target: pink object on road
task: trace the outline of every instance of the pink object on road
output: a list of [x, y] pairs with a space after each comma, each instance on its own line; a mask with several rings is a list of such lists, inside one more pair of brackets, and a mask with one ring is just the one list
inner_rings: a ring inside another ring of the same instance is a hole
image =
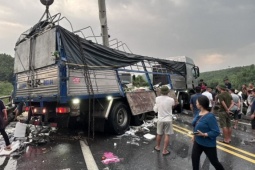
[[120, 159], [111, 152], [105, 152], [104, 155], [105, 159], [101, 161], [103, 162], [101, 163], [107, 164], [120, 162]]

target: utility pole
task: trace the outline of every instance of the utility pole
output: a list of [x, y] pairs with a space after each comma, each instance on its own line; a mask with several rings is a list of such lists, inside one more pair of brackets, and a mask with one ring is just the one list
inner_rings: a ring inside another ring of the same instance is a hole
[[101, 32], [102, 35], [103, 45], [109, 47], [109, 38], [108, 31], [107, 22], [106, 9], [105, 0], [98, 0], [99, 12], [99, 17], [101, 25], [101, 30], [102, 34]]

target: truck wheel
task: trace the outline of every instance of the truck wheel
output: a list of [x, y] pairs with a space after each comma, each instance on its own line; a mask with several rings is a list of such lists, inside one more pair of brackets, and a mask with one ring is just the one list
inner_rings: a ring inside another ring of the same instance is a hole
[[142, 114], [136, 115], [131, 117], [131, 124], [135, 126], [141, 126], [139, 125], [143, 124], [143, 122], [146, 118], [146, 115], [148, 114], [144, 113]]
[[124, 104], [120, 102], [117, 102], [113, 107], [111, 111], [108, 119], [109, 123], [110, 128], [111, 126], [111, 131], [116, 134], [121, 134], [126, 133], [124, 132], [128, 129], [130, 122], [130, 114], [128, 110], [128, 107]]

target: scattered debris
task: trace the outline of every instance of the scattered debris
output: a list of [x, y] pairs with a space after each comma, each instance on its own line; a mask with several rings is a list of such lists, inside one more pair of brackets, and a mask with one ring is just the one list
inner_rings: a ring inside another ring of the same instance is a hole
[[140, 146], [139, 143], [135, 142], [136, 141], [131, 141], [130, 144], [133, 145]]
[[[9, 155], [13, 157], [17, 157], [21, 155], [25, 150], [26, 146], [34, 144], [34, 145], [45, 144], [53, 140], [50, 135], [58, 130], [56, 129], [58, 128], [49, 126], [35, 125], [29, 124], [29, 125], [19, 122], [10, 122], [8, 126], [6, 127], [6, 131], [7, 133], [12, 146], [12, 150], [7, 152], [3, 149], [5, 145], [5, 143], [1, 137], [0, 135], [1, 142], [0, 140], [0, 144], [0, 152], [0, 156], [7, 155]], [[46, 153], [50, 151], [51, 150], [46, 150], [46, 148], [43, 148], [41, 152]]]
[[102, 160], [102, 163], [105, 164], [115, 163], [120, 162], [120, 159], [111, 152], [105, 152], [103, 157], [102, 158], [104, 157], [105, 159]]
[[1, 147], [0, 154], [0, 156], [5, 156], [9, 155], [15, 151], [20, 147], [20, 141], [14, 141], [16, 142], [12, 142], [11, 146], [12, 150], [8, 151], [3, 149], [5, 148], [3, 147]]
[[148, 133], [144, 135], [143, 134], [144, 138], [145, 138], [149, 140], [155, 139], [156, 136]]
[[17, 122], [16, 127], [15, 125], [14, 137], [25, 137], [26, 130], [27, 126], [28, 125], [23, 123]]

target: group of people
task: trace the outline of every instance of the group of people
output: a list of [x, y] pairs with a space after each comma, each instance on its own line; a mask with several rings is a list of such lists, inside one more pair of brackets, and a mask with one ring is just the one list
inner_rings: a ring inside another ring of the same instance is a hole
[[[233, 128], [237, 129], [238, 121], [245, 100], [242, 96], [247, 95], [247, 103], [249, 104], [252, 123], [252, 129], [255, 130], [255, 101], [255, 89], [252, 83], [249, 86], [249, 91], [243, 87], [242, 91], [244, 95], [236, 94], [237, 92], [232, 86], [228, 79], [224, 79], [224, 84], [221, 84], [216, 87], [217, 93], [213, 92], [211, 88], [202, 80], [198, 86], [194, 88], [196, 93], [190, 98], [190, 107], [193, 112], [194, 117], [192, 123], [194, 133], [192, 139], [193, 143], [192, 156], [192, 165], [194, 170], [199, 170], [200, 155], [204, 152], [216, 170], [223, 170], [224, 168], [217, 158], [216, 139], [220, 134], [220, 129], [216, 120], [214, 108], [216, 104], [220, 106], [217, 112], [219, 119], [219, 123], [223, 133], [223, 138], [222, 143], [229, 144], [231, 143], [232, 126], [231, 119], [234, 118], [235, 122]], [[166, 85], [160, 88], [161, 96], [156, 97], [154, 108], [154, 110], [158, 115], [157, 130], [156, 145], [153, 150], [160, 151], [160, 143], [164, 134], [164, 144], [162, 152], [163, 156], [170, 154], [170, 152], [167, 148], [169, 144], [170, 135], [173, 134], [172, 119], [172, 110], [176, 104], [173, 98], [168, 97], [169, 89]], [[255, 139], [250, 140], [255, 142]]]
[[[194, 135], [192, 139], [193, 143], [192, 156], [192, 165], [194, 170], [198, 170], [199, 168], [200, 157], [203, 151], [205, 153], [214, 167], [218, 170], [222, 170], [224, 169], [222, 165], [219, 161], [217, 157], [216, 138], [220, 133], [216, 118], [212, 112], [210, 112], [211, 108], [210, 101], [207, 96], [197, 94], [202, 90], [198, 86], [195, 90], [197, 91], [195, 103], [196, 107], [193, 107], [194, 112], [196, 112], [196, 116], [192, 122], [194, 129]], [[153, 149], [160, 153], [160, 143], [164, 134], [164, 143], [162, 152], [163, 156], [170, 154], [170, 152], [167, 148], [169, 144], [169, 139], [171, 134], [173, 134], [172, 115], [172, 110], [176, 104], [173, 98], [168, 96], [169, 90], [168, 86], [164, 86], [160, 88], [161, 96], [156, 97], [155, 105], [154, 106], [154, 110], [158, 115], [157, 130], [156, 145]]]
[[[223, 135], [227, 137], [222, 142], [229, 144], [231, 141], [231, 139], [227, 139], [228, 137], [231, 138], [232, 128], [231, 123], [231, 119], [235, 119], [234, 120], [233, 130], [238, 128], [238, 120], [241, 119], [241, 115], [243, 114], [247, 116], [250, 116], [253, 133], [253, 136], [255, 136], [255, 122], [254, 118], [255, 102], [254, 84], [249, 82], [249, 85], [243, 84], [240, 91], [232, 88], [232, 85], [228, 79], [229, 78], [224, 78], [224, 84], [218, 85], [216, 88], [216, 92], [211, 90], [213, 89], [209, 87], [205, 84], [201, 78], [200, 83], [196, 90], [196, 94], [192, 96], [190, 102], [191, 106], [190, 107], [194, 114], [194, 118], [198, 114], [199, 110], [196, 108], [195, 103], [196, 100], [199, 95], [204, 95], [208, 97], [211, 106], [213, 107], [218, 104], [219, 108], [217, 112], [216, 109], [210, 111], [212, 111], [219, 114], [220, 124], [223, 130]], [[255, 137], [249, 141], [251, 142], [255, 142]], [[206, 85], [204, 89], [202, 85]], [[229, 114], [223, 114], [227, 112]]]

